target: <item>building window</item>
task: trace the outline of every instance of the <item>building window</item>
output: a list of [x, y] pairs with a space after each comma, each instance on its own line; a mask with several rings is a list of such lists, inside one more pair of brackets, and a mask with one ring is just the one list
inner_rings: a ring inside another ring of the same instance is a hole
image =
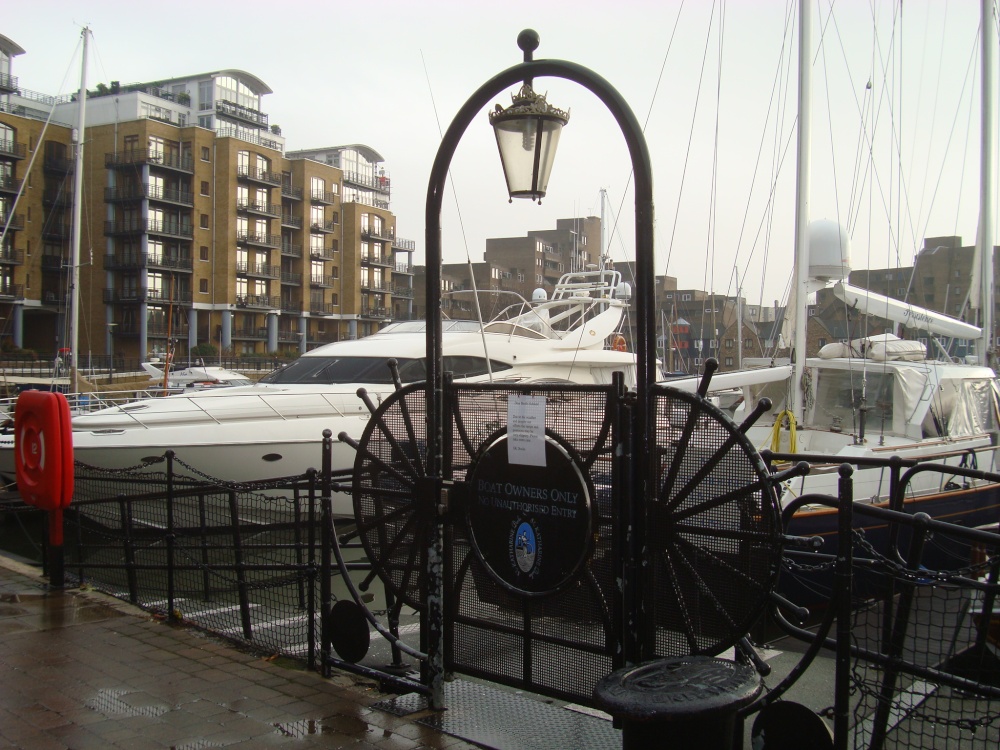
[[734, 361], [732, 357], [726, 357], [725, 360], [725, 366], [731, 367], [734, 365]]
[[200, 189], [201, 195], [206, 196], [210, 195], [210, 189], [208, 181], [201, 181], [200, 185]]
[[691, 301], [693, 296], [689, 293], [687, 293], [682, 295], [682, 301]]
[[199, 293], [207, 294], [209, 290], [208, 283], [208, 279], [199, 279]]
[[209, 247], [204, 245], [199, 247], [199, 259], [202, 261], [209, 261]]
[[203, 229], [209, 229], [209, 216], [206, 214], [200, 214], [200, 227]]
[[727, 349], [730, 349], [734, 347], [734, 340], [730, 338], [726, 338], [725, 345]]
[[339, 296], [336, 292], [331, 295], [331, 305], [335, 306], [339, 306]]
[[827, 342], [828, 341], [824, 338], [820, 338], [818, 342], [820, 348], [826, 346]]
[[210, 149], [206, 145], [201, 148], [201, 159], [204, 161], [210, 161]]

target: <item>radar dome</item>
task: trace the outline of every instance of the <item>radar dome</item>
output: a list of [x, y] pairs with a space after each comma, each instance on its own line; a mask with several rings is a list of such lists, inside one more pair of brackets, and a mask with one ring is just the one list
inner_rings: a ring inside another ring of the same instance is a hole
[[542, 288], [536, 288], [532, 294], [532, 302], [542, 302], [547, 300], [547, 295], [546, 291]]
[[831, 220], [816, 220], [809, 224], [809, 277], [823, 280], [842, 280], [848, 277], [851, 269], [850, 262], [850, 241], [846, 230], [836, 222]]

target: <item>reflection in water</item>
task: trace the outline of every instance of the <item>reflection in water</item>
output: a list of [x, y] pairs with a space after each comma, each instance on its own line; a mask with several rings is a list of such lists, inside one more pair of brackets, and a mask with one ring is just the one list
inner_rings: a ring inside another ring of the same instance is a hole
[[86, 701], [87, 706], [108, 716], [115, 715], [157, 717], [169, 711], [170, 707], [164, 704], [134, 705], [123, 700], [123, 696], [132, 695], [137, 696], [144, 695], [139, 692], [121, 689], [100, 689], [94, 697]]
[[340, 715], [328, 717], [324, 719], [305, 719], [274, 723], [275, 729], [282, 735], [293, 738], [300, 738], [311, 735], [337, 734], [352, 736], [364, 736], [369, 730], [367, 723], [358, 718]]

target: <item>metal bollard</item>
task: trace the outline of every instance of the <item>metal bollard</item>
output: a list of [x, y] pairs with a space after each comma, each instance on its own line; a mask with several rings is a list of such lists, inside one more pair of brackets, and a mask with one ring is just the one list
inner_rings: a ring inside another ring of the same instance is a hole
[[762, 689], [761, 678], [752, 666], [728, 660], [699, 656], [689, 656], [663, 659], [639, 666], [622, 668], [599, 681], [594, 690], [595, 697], [603, 708], [614, 716], [617, 725], [621, 725], [623, 750], [658, 747], [674, 750], [731, 750], [737, 726], [737, 712], [756, 698]]

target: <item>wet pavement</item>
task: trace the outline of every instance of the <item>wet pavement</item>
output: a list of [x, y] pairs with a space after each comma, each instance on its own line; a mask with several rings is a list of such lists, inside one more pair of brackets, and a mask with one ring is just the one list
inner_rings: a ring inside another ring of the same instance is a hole
[[373, 706], [387, 697], [358, 677], [339, 673], [327, 680], [295, 663], [268, 660], [186, 627], [170, 625], [139, 609], [93, 591], [49, 588], [36, 569], [0, 555], [0, 747], [32, 750], [106, 748], [193, 750], [207, 748], [378, 748], [385, 750], [444, 748], [451, 750], [480, 747], [418, 723], [429, 711], [398, 716]]

